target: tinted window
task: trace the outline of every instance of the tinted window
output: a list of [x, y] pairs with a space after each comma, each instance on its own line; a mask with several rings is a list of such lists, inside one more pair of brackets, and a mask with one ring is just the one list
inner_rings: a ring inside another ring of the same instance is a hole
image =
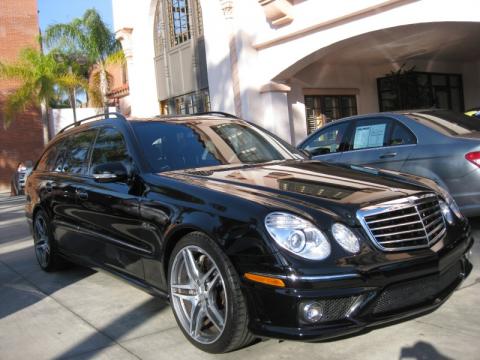
[[396, 146], [401, 145], [414, 144], [416, 143], [416, 139], [412, 132], [403, 125], [395, 121], [393, 127], [392, 132], [389, 143], [390, 146]]
[[310, 139], [307, 143], [302, 146], [305, 150], [309, 151], [313, 155], [318, 155], [337, 152], [342, 151], [345, 147], [345, 137], [348, 125], [348, 122], [343, 122], [336, 125], [329, 126], [327, 129], [321, 130], [313, 136]]
[[447, 135], [459, 135], [466, 134], [477, 131], [480, 131], [480, 123], [477, 119], [467, 116], [462, 113], [459, 113], [446, 110], [434, 110], [430, 111], [427, 111], [416, 113], [405, 114], [430, 128]]
[[55, 166], [55, 161], [57, 157], [58, 151], [58, 144], [54, 144], [56, 145], [51, 146], [44, 154], [39, 161], [36, 167], [36, 170], [43, 171], [53, 171], [53, 170]]
[[230, 123], [213, 126], [211, 128], [234, 152], [238, 158], [242, 163], [256, 163], [265, 162], [277, 159], [281, 159], [281, 155], [270, 143], [266, 141], [259, 132], [251, 128]]
[[246, 164], [267, 162], [276, 160], [297, 159], [305, 157], [281, 140], [256, 127], [241, 121], [229, 120], [225, 121], [217, 120], [197, 120], [199, 121], [171, 122], [138, 122], [132, 124], [143, 149], [144, 154], [151, 165], [156, 172], [231, 164]]
[[95, 143], [92, 153], [91, 169], [98, 165], [113, 162], [123, 162], [126, 167], [131, 163], [131, 159], [128, 153], [126, 145], [122, 135], [119, 131], [111, 128], [107, 128], [101, 130]]
[[386, 139], [387, 139], [389, 120], [387, 119], [364, 119], [356, 121], [352, 137], [351, 145], [351, 149], [355, 150], [360, 149], [380, 147], [388, 145]]
[[57, 146], [57, 156], [54, 164], [52, 169], [49, 171], [62, 172], [63, 172], [63, 167], [64, 163], [67, 153], [67, 149], [66, 145], [68, 140], [64, 138]]
[[83, 174], [87, 172], [88, 162], [88, 157], [91, 145], [95, 139], [96, 134], [97, 130], [89, 130], [73, 135], [70, 139], [68, 145], [68, 149], [67, 153], [66, 158], [63, 165], [63, 171], [74, 174]]

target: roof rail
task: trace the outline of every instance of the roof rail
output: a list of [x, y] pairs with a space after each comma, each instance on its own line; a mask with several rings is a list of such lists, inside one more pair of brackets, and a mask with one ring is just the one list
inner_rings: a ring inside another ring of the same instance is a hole
[[71, 127], [75, 127], [81, 125], [83, 122], [92, 120], [103, 117], [104, 118], [109, 118], [113, 114], [116, 118], [126, 120], [125, 116], [123, 114], [116, 112], [106, 112], [82, 119], [73, 123], [68, 125], [60, 130], [59, 133], [63, 133], [63, 132]]
[[207, 112], [203, 112], [192, 114], [195, 115], [211, 115], [216, 116], [214, 115], [220, 116], [227, 117], [227, 118], [240, 119], [240, 118], [236, 116], [229, 113], [218, 111], [209, 111]]

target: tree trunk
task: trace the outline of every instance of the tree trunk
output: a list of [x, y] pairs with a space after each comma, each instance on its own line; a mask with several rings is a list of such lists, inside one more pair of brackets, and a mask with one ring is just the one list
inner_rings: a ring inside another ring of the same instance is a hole
[[104, 109], [104, 112], [107, 113], [108, 111], [108, 100], [107, 96], [108, 90], [108, 85], [107, 72], [104, 66], [102, 64], [100, 67], [100, 90], [102, 97], [102, 101]]
[[49, 113], [47, 103], [45, 100], [42, 100], [40, 105], [41, 109], [41, 113], [43, 125], [43, 140], [45, 146], [49, 141], [50, 137], [49, 122]]
[[73, 118], [75, 124], [77, 122], [76, 107], [76, 100], [75, 89], [71, 89], [73, 90], [69, 90], [69, 99], [70, 103], [73, 113]]
[[[73, 113], [73, 118], [75, 124], [77, 122], [76, 107], [76, 91], [74, 86], [73, 88], [69, 90], [70, 105], [71, 105]], [[71, 64], [69, 67], [69, 73], [71, 74], [73, 73]]]

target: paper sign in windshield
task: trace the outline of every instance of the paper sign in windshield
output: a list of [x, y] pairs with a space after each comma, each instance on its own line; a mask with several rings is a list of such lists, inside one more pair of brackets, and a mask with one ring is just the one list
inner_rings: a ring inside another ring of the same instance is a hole
[[372, 125], [357, 127], [355, 134], [354, 140], [354, 144], [353, 148], [356, 149], [375, 147], [383, 146], [385, 132], [386, 130], [386, 124], [378, 124], [376, 125]]

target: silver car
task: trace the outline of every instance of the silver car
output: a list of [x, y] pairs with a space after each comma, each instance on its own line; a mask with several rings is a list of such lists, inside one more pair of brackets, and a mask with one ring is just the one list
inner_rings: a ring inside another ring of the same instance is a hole
[[399, 172], [412, 174], [432, 179], [451, 193], [465, 216], [480, 216], [480, 123], [477, 119], [446, 110], [420, 110], [389, 113], [381, 113], [355, 116], [336, 121], [326, 125], [305, 139], [298, 147], [310, 153], [314, 159], [335, 163], [341, 163], [379, 168]]

